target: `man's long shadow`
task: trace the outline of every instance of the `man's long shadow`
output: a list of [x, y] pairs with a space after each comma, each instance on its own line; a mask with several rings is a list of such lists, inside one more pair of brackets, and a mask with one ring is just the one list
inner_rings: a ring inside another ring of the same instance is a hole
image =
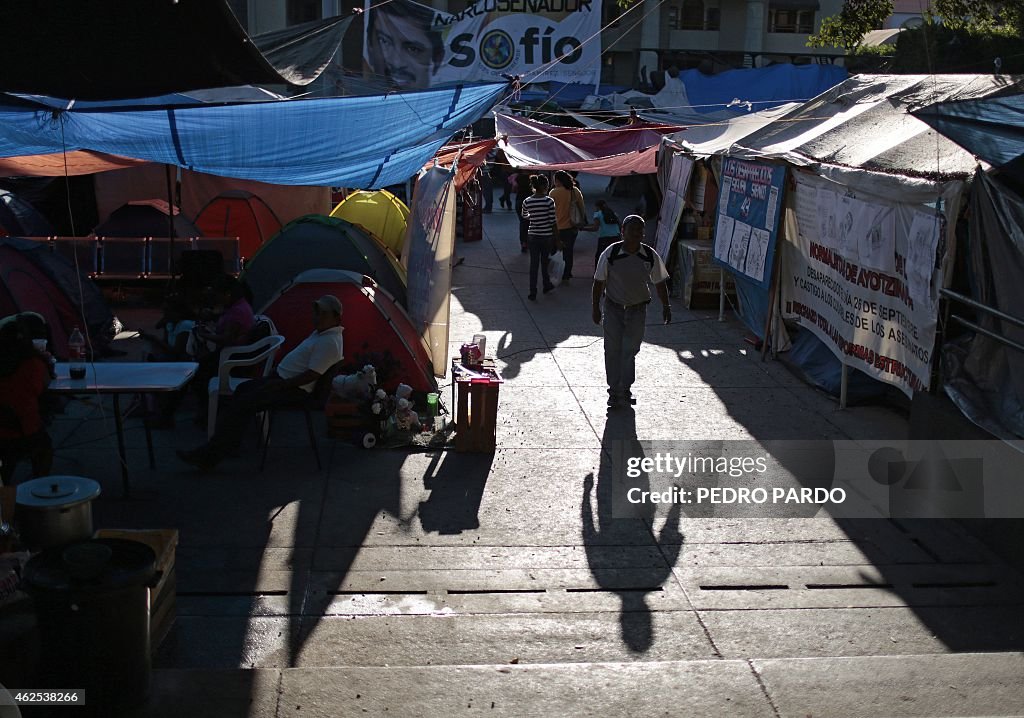
[[[642, 654], [652, 647], [655, 639], [651, 608], [647, 604], [647, 594], [670, 579], [682, 548], [683, 536], [679, 528], [681, 509], [679, 503], [674, 503], [659, 533], [654, 535], [656, 506], [649, 502], [630, 504], [626, 495], [634, 488], [641, 492], [650, 490], [649, 476], [642, 470], [636, 478], [626, 477], [623, 460], [627, 457], [644, 457], [643, 449], [636, 436], [635, 415], [632, 409], [609, 410], [602, 441], [602, 450], [596, 486], [596, 517], [592, 497], [595, 487], [594, 474], [588, 474], [585, 479], [581, 507], [583, 541], [590, 567], [597, 584], [619, 595], [622, 602], [620, 624], [622, 640], [631, 651]], [[656, 566], [644, 566], [642, 586], [626, 586], [607, 567], [609, 552], [618, 547], [650, 546], [653, 541], [659, 549], [663, 560]]]

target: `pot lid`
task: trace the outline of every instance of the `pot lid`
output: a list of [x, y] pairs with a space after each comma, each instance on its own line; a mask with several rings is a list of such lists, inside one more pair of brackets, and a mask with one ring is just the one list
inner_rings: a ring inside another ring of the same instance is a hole
[[99, 496], [101, 491], [100, 486], [95, 480], [74, 476], [48, 476], [39, 478], [17, 485], [17, 505], [22, 506], [40, 508], [62, 508], [93, 500]]
[[31, 558], [26, 565], [23, 578], [29, 590], [103, 592], [127, 587], [148, 585], [155, 573], [156, 555], [152, 548], [141, 542], [123, 539], [103, 538], [84, 541], [66, 546], [49, 548]]

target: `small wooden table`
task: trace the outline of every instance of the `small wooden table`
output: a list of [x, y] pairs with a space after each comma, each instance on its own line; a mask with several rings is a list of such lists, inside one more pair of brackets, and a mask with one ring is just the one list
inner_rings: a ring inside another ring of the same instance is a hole
[[483, 359], [479, 367], [466, 367], [460, 361], [452, 359], [452, 387], [456, 421], [455, 450], [461, 452], [475, 452], [494, 453], [496, 446], [496, 423], [499, 389], [503, 381], [496, 369], [494, 360]]
[[[56, 366], [56, 378], [51, 381], [47, 391], [55, 394], [68, 395], [112, 395], [124, 494], [127, 498], [130, 494], [130, 488], [122, 414], [119, 399], [122, 394], [153, 393], [165, 393], [181, 390], [195, 374], [199, 364], [192, 362], [111, 362], [86, 364], [86, 377], [78, 380], [70, 379], [70, 364], [59, 362]], [[147, 424], [146, 439], [151, 469], [156, 467], [150, 430]]]

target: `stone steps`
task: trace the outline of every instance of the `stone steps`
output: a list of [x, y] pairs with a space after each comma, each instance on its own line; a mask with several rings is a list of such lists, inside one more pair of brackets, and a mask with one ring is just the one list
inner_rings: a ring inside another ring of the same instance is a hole
[[975, 653], [876, 657], [610, 662], [563, 664], [516, 664], [427, 666], [337, 667], [208, 671], [156, 670], [148, 702], [132, 718], [215, 716], [219, 718], [331, 718], [362, 715], [437, 716], [482, 715], [515, 718], [562, 716], [659, 716], [780, 718], [890, 716], [897, 718], [944, 718], [948, 716], [1008, 716], [1024, 714], [1024, 653]]

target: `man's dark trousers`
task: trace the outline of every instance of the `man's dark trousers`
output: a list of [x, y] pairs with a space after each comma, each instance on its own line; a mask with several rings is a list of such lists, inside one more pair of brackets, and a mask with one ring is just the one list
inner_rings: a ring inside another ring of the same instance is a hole
[[242, 383], [228, 401], [224, 411], [219, 414], [216, 431], [205, 448], [214, 458], [221, 459], [229, 452], [238, 448], [251, 420], [256, 414], [265, 410], [308, 400], [311, 394], [298, 387], [282, 387], [281, 380], [275, 375], [250, 380]]

